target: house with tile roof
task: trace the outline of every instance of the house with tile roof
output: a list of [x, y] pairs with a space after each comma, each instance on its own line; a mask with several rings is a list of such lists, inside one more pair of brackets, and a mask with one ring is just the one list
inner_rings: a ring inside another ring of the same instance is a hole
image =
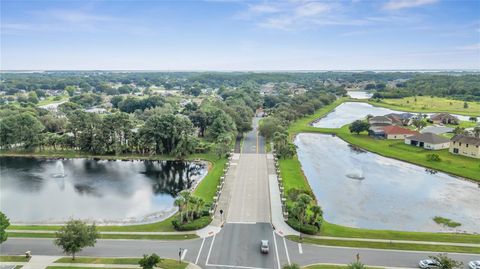
[[405, 144], [420, 147], [431, 150], [437, 150], [446, 149], [450, 147], [450, 140], [444, 137], [431, 133], [423, 133], [412, 136], [406, 137], [405, 140]]

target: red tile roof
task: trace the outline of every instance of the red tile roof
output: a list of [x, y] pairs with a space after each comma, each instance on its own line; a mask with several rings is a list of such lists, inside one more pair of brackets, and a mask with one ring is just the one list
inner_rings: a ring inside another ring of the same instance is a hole
[[408, 129], [393, 125], [394, 126], [387, 126], [383, 127], [384, 132], [388, 135], [391, 134], [403, 134], [414, 135], [418, 134], [418, 132]]

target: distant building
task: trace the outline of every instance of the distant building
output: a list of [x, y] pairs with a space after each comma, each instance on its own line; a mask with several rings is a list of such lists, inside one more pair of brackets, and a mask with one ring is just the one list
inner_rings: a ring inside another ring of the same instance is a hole
[[397, 126], [386, 126], [382, 128], [384, 133], [384, 138], [389, 139], [406, 139], [404, 138], [411, 136], [416, 135], [419, 133], [418, 132], [408, 129]]
[[421, 133], [423, 134], [419, 134], [412, 136], [406, 137], [405, 140], [405, 144], [420, 147], [431, 150], [439, 150], [449, 148], [450, 144], [450, 140], [432, 133]]
[[108, 111], [104, 108], [91, 108], [83, 110], [88, 113], [92, 113], [101, 114], [108, 113]]
[[450, 153], [455, 154], [476, 158], [480, 158], [480, 138], [473, 137], [462, 135], [455, 135], [451, 140], [451, 141], [449, 149]]
[[414, 114], [410, 113], [391, 113], [384, 116], [388, 118], [391, 120], [392, 120], [392, 124], [402, 126], [406, 126], [410, 125], [411, 121], [412, 117], [413, 119]]
[[458, 118], [447, 113], [439, 113], [431, 115], [429, 121], [435, 124], [452, 124], [457, 125], [459, 124], [459, 120]]

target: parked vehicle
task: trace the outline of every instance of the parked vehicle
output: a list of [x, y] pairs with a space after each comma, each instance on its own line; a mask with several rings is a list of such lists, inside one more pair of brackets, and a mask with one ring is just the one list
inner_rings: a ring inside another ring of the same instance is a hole
[[261, 240], [261, 252], [265, 254], [268, 254], [269, 250], [269, 244], [268, 240]]
[[476, 260], [478, 261], [470, 261], [469, 264], [468, 262], [469, 268], [474, 269], [480, 269], [480, 260]]
[[419, 267], [423, 269], [439, 268], [439, 263], [436, 261], [432, 259], [424, 259], [419, 262]]

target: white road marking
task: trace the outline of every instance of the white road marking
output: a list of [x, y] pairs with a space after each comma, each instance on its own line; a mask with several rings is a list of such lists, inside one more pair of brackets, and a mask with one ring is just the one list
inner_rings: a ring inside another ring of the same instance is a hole
[[303, 251], [301, 243], [298, 243], [298, 247], [300, 255], [301, 254], [303, 254]]
[[276, 232], [272, 231], [274, 242], [275, 249], [277, 260], [278, 265], [278, 269], [281, 269], [279, 257], [278, 252], [277, 244], [276, 240], [275, 233]]
[[235, 222], [227, 221], [227, 223], [232, 224], [256, 224], [256, 222]]
[[285, 237], [283, 237], [283, 240], [286, 253], [287, 261], [290, 266], [291, 264], [289, 256], [288, 249], [286, 243]]
[[184, 260], [187, 252], [188, 252], [188, 249], [185, 249], [182, 251], [181, 260]]
[[231, 268], [236, 268], [253, 269], [271, 269], [269, 268], [253, 267], [244, 266], [230, 265], [211, 264], [205, 264], [208, 266], [222, 267]]
[[203, 238], [198, 254], [196, 259], [195, 264], [198, 264], [198, 261], [200, 257], [202, 251], [203, 245], [204, 247], [205, 238]]
[[213, 237], [210, 248], [209, 249], [207, 257], [206, 264], [208, 264], [208, 263], [212, 249], [216, 235], [216, 233]]

